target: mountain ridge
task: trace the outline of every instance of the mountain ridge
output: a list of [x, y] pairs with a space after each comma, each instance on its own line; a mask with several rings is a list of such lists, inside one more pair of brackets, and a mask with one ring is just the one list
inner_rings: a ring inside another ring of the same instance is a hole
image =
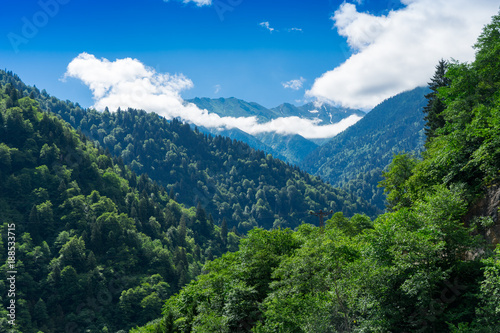
[[18, 77], [0, 71], [0, 80], [12, 82], [24, 91], [38, 100], [42, 109], [56, 114], [101, 146], [120, 158], [137, 174], [147, 173], [149, 177], [165, 187], [172, 198], [189, 206], [202, 205], [218, 224], [226, 219], [229, 228], [235, 227], [244, 232], [258, 225], [266, 228], [279, 227], [296, 227], [305, 219], [310, 219], [308, 211], [328, 208], [342, 211], [349, 216], [362, 210], [372, 216], [378, 212], [376, 208], [342, 190], [338, 190], [296, 167], [250, 147], [245, 143], [220, 136], [209, 136], [176, 119], [169, 121], [154, 113], [131, 109], [124, 111], [119, 109], [115, 112], [86, 110], [71, 102], [65, 102], [24, 84]]
[[[215, 99], [207, 98], [196, 98], [185, 101], [188, 103], [192, 103], [202, 109], [205, 109], [222, 117], [256, 117], [259, 123], [271, 121], [283, 117], [298, 117], [303, 119], [314, 120], [320, 125], [334, 124], [352, 115], [362, 117], [366, 114], [363, 111], [346, 108], [341, 108], [326, 104], [316, 105], [313, 103], [308, 103], [301, 106], [297, 106], [290, 103], [284, 103], [274, 108], [266, 108], [257, 103], [249, 102], [232, 97]], [[299, 165], [307, 155], [313, 151], [321, 144], [328, 141], [328, 139], [309, 139], [297, 134], [281, 134], [273, 132], [269, 132], [243, 135], [241, 132], [214, 128], [204, 128], [203, 131], [216, 135], [226, 135], [234, 139], [242, 140], [251, 146], [256, 149], [261, 149], [271, 154], [275, 157], [280, 158], [287, 162], [294, 164]]]
[[308, 155], [300, 165], [305, 170], [320, 177], [334, 185], [349, 189], [376, 205], [380, 209], [384, 208], [384, 196], [381, 189], [376, 187], [382, 178], [382, 172], [392, 159], [394, 154], [405, 152], [418, 154], [423, 151], [425, 138], [423, 108], [427, 103], [425, 96], [429, 91], [427, 87], [418, 87], [412, 90], [401, 93], [386, 100], [377, 106], [358, 122], [330, 140]]

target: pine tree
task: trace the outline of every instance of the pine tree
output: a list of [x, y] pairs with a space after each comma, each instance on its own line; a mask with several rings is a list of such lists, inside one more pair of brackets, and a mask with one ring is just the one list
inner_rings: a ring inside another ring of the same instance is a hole
[[425, 133], [427, 142], [436, 135], [437, 129], [444, 127], [445, 121], [442, 113], [446, 107], [442, 99], [438, 98], [437, 94], [439, 88], [450, 86], [450, 80], [446, 77], [446, 73], [448, 66], [448, 62], [442, 59], [441, 59], [436, 67], [435, 73], [428, 85], [431, 90], [431, 92], [425, 96], [429, 102], [423, 111], [426, 115], [425, 118], [426, 124]]

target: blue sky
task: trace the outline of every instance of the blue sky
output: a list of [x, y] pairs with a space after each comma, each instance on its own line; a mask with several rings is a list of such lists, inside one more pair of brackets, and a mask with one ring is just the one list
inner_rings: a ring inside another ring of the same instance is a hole
[[[2, 0], [0, 57], [1, 66], [17, 73], [29, 84], [34, 84], [61, 98], [78, 101], [85, 106], [92, 106], [91, 94], [85, 86], [73, 79], [58, 81], [65, 74], [67, 64], [80, 53], [85, 52], [109, 59], [132, 57], [161, 72], [182, 73], [193, 81], [195, 87], [183, 93], [183, 97], [236, 97], [261, 103], [269, 107], [304, 99], [304, 90], [284, 89], [281, 83], [303, 77], [305, 87], [311, 86], [315, 78], [345, 60], [349, 50], [345, 38], [338, 35], [330, 18], [340, 5], [340, 1], [302, 1], [224, 0], [216, 1], [210, 6], [199, 7], [193, 2], [186, 4], [179, 1], [146, 0], [100, 1], [67, 0], [56, 2], [59, 8], [54, 7], [54, 1]], [[37, 33], [21, 42], [17, 40], [12, 44], [7, 34], [13, 33], [23, 38], [23, 28], [26, 24], [23, 18], [34, 24], [38, 22]], [[392, 4], [384, 1], [366, 1], [362, 9], [380, 13], [387, 11]], [[272, 32], [261, 26], [261, 22], [269, 22]], [[49, 12], [47, 23], [40, 11]]]
[[307, 137], [332, 136], [339, 131], [316, 123], [306, 123], [292, 119], [262, 126], [251, 119], [220, 119], [200, 110], [185, 107], [184, 100], [195, 97], [234, 97], [272, 107], [285, 102], [300, 104], [310, 101], [326, 102], [367, 111], [388, 97], [427, 83], [440, 58], [471, 62], [474, 57], [473, 44], [483, 28], [499, 10], [498, 0], [311, 0], [124, 0], [120, 1], [72, 0], [2, 0], [0, 19], [0, 66], [17, 74], [28, 84], [43, 88], [56, 97], [77, 102], [86, 107], [134, 107], [156, 112], [170, 118], [176, 116], [204, 126], [237, 127], [251, 133], [260, 131], [295, 132]]

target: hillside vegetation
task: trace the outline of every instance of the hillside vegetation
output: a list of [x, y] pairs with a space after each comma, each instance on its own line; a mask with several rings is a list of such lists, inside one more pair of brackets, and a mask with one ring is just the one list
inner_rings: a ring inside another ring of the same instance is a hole
[[[53, 114], [42, 112], [37, 101], [8, 83], [0, 85], [0, 245], [0, 270], [5, 277], [7, 271], [17, 270], [15, 285], [15, 298], [8, 298], [6, 291], [1, 294], [0, 330], [12, 332], [112, 332], [142, 324], [160, 315], [163, 302], [201, 272], [202, 263], [229, 250], [237, 250], [239, 236], [214, 225], [214, 221], [201, 207], [188, 209], [170, 199], [167, 192], [145, 175], [138, 176], [118, 159], [110, 156]], [[7, 309], [9, 299], [16, 299], [16, 317], [14, 330], [7, 322]], [[10, 282], [4, 278], [0, 282], [0, 291], [9, 290]], [[6, 257], [15, 252], [14, 270]]]
[[484, 197], [486, 189], [500, 184], [500, 23], [500, 14], [484, 29], [475, 46], [477, 59], [470, 64], [450, 62], [445, 72], [450, 84], [439, 88], [430, 101], [440, 100], [445, 106], [439, 115], [444, 121], [440, 127], [432, 124], [432, 135], [427, 137], [427, 149], [420, 160], [409, 154], [396, 155], [384, 175], [383, 184], [388, 195], [390, 212], [379, 216], [373, 222], [365, 216], [356, 215], [349, 219], [338, 212], [328, 221], [324, 230], [305, 224], [294, 231], [283, 229], [269, 231], [254, 229], [241, 242], [239, 251], [227, 254], [205, 265], [205, 273], [167, 301], [163, 309], [163, 317], [130, 332], [454, 332], [500, 332], [500, 247], [496, 244], [487, 243], [481, 235], [499, 226], [497, 198], [495, 210], [491, 215], [469, 215], [475, 203]]
[[303, 221], [315, 221], [308, 214], [309, 210], [330, 209], [341, 211], [348, 216], [361, 212], [374, 217], [378, 211], [375, 207], [343, 190], [336, 189], [317, 178], [268, 154], [251, 148], [247, 144], [221, 136], [210, 136], [176, 120], [169, 121], [155, 114], [133, 109], [98, 112], [92, 109], [86, 110], [69, 101], [64, 102], [33, 87], [28, 87], [13, 75], [0, 71], [0, 78], [37, 100], [42, 109], [56, 114], [120, 160], [138, 175], [145, 174], [164, 187], [168, 196], [180, 203], [196, 207], [199, 203], [212, 217], [217, 225], [225, 219], [229, 228], [235, 227], [241, 232], [245, 232], [256, 226], [268, 229], [274, 227], [296, 227]]
[[382, 180], [382, 173], [391, 161], [394, 155], [404, 152], [412, 152], [417, 155], [423, 151], [425, 138], [423, 109], [427, 102], [425, 96], [429, 89], [421, 87], [396, 95], [379, 104], [362, 119], [357, 123], [338, 135], [306, 157], [300, 165], [303, 169], [318, 176], [336, 186], [348, 190], [383, 210], [385, 198], [381, 189], [377, 187], [378, 182]]

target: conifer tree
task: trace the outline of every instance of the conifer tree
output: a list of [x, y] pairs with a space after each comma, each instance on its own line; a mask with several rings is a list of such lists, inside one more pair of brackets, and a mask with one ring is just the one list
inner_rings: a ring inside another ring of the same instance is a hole
[[442, 99], [438, 98], [437, 94], [439, 88], [449, 86], [451, 81], [446, 77], [446, 73], [448, 66], [448, 62], [442, 59], [441, 59], [436, 67], [435, 73], [428, 85], [431, 90], [431, 92], [425, 96], [429, 102], [423, 111], [427, 115], [425, 116], [426, 124], [425, 133], [427, 142], [436, 135], [436, 130], [443, 127], [446, 124], [442, 113], [446, 107]]

